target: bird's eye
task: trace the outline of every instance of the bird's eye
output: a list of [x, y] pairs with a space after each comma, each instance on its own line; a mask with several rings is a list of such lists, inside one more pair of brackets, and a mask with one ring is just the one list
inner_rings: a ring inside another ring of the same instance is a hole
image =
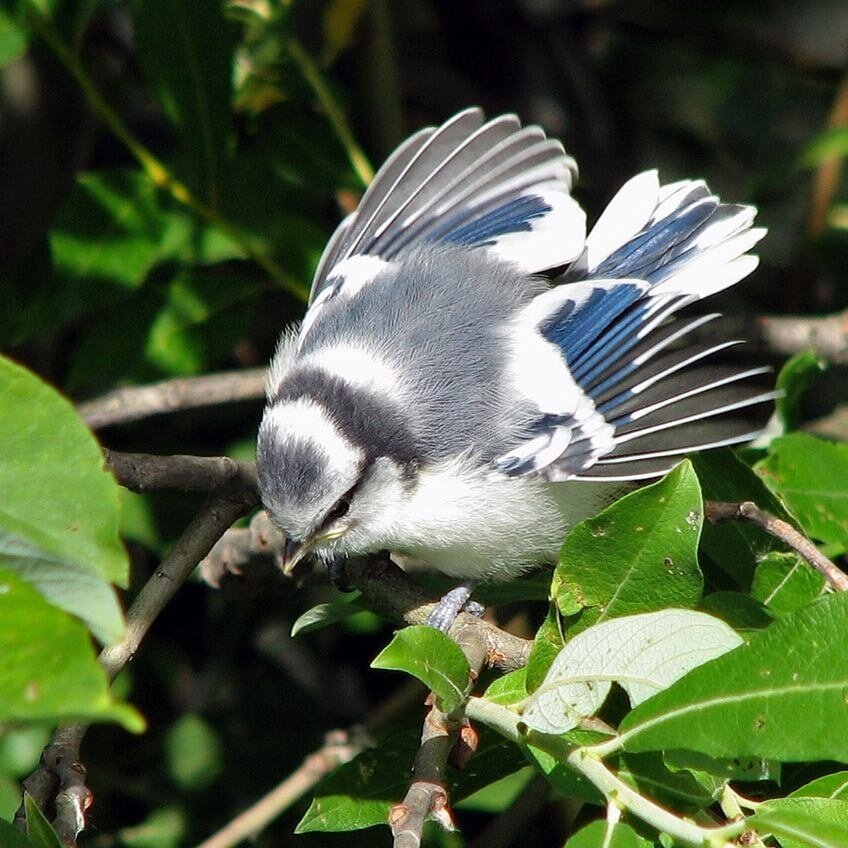
[[329, 512], [327, 516], [327, 521], [334, 521], [341, 518], [347, 514], [350, 508], [350, 499], [346, 496], [340, 499]]

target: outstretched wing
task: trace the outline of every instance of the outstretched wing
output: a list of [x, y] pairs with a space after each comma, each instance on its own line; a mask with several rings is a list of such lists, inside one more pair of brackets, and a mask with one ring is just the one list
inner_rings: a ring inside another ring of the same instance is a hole
[[569, 264], [585, 247], [585, 214], [569, 194], [577, 167], [558, 141], [547, 138], [539, 126], [522, 127], [517, 117], [505, 114], [486, 123], [481, 109], [471, 108], [456, 115], [440, 127], [423, 129], [404, 142], [381, 167], [356, 210], [343, 221], [329, 242], [315, 274], [310, 301], [314, 305], [346, 292], [353, 293], [406, 252], [425, 241], [485, 249], [531, 274]]
[[717, 364], [717, 355], [739, 341], [702, 345], [686, 344], [687, 335], [718, 315], [684, 319], [674, 316], [684, 307], [734, 284], [756, 268], [757, 258], [747, 253], [766, 232], [751, 226], [756, 212], [752, 207], [720, 203], [702, 181], [686, 181], [660, 187], [655, 171], [632, 178], [618, 193], [588, 237], [583, 253], [562, 276], [564, 283], [535, 298], [523, 315], [524, 330], [532, 329], [558, 354], [559, 376], [565, 373], [564, 386], [551, 387], [550, 397], [534, 397], [542, 412], [525, 439], [496, 461], [496, 468], [509, 475], [535, 474], [550, 480], [632, 480], [658, 476], [669, 470], [684, 453], [747, 441], [755, 436], [744, 410], [775, 398], [775, 392], [759, 390], [755, 380], [769, 368], [739, 370]]

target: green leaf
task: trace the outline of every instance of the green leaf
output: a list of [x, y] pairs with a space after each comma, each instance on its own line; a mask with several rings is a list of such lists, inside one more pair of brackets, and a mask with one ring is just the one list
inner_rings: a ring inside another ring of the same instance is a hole
[[[700, 549], [739, 586], [745, 590], [749, 588], [757, 563], [767, 551], [784, 549], [780, 542], [750, 522], [742, 521], [729, 521], [716, 524], [704, 523]], [[730, 450], [717, 450], [698, 454], [693, 461], [702, 488], [704, 499], [730, 502], [751, 501], [780, 519], [791, 520], [785, 509], [757, 475]]]
[[816, 599], [823, 592], [825, 585], [824, 577], [812, 568], [809, 564], [794, 553], [770, 552], [759, 564], [755, 574], [751, 592], [754, 598], [761, 601], [771, 612], [778, 616], [792, 612]]
[[357, 614], [364, 610], [364, 606], [357, 601], [359, 592], [348, 596], [345, 600], [335, 602], [318, 604], [300, 615], [291, 627], [291, 636], [293, 637], [319, 630]]
[[143, 730], [143, 720], [130, 706], [114, 702], [105, 673], [96, 660], [89, 636], [83, 625], [46, 602], [39, 593], [15, 574], [0, 568], [0, 722], [118, 721], [132, 731]]
[[498, 813], [502, 812], [512, 805], [527, 786], [537, 772], [528, 765], [478, 790], [455, 805], [457, 808], [492, 813]]
[[808, 535], [821, 541], [837, 545], [844, 551], [848, 546], [848, 445], [829, 442], [806, 434], [796, 432], [771, 442], [768, 456], [757, 466], [757, 470], [770, 488], [782, 498]]
[[6, 848], [34, 848], [34, 843], [12, 824], [6, 821], [0, 820], [0, 843]]
[[178, 722], [171, 727], [165, 740], [168, 770], [174, 782], [180, 789], [193, 791], [202, 789], [214, 782], [223, 769], [221, 746], [217, 735], [210, 725], [198, 714], [186, 714], [180, 718]]
[[770, 799], [758, 806], [755, 815], [747, 819], [747, 823], [762, 835], [770, 833], [778, 837], [785, 848], [808, 846], [812, 848], [844, 848], [848, 843], [848, 801], [820, 798], [793, 798]]
[[30, 795], [27, 792], [24, 796], [24, 802], [26, 817], [27, 835], [32, 844], [38, 848], [62, 848], [59, 838], [47, 820]]
[[[524, 751], [527, 757], [558, 793], [565, 797], [600, 805], [604, 804], [604, 798], [598, 789], [582, 775], [575, 771], [562, 761], [548, 753], [532, 746], [527, 746]], [[591, 741], [601, 741], [597, 733]]]
[[702, 520], [702, 505], [698, 483], [690, 463], [685, 461], [661, 481], [626, 496], [596, 516], [578, 524], [566, 539], [550, 590], [562, 614], [567, 616], [583, 610], [577, 622], [569, 628], [569, 635], [591, 624], [624, 615], [671, 606], [692, 606], [699, 600], [703, 583], [696, 555]]
[[796, 353], [782, 368], [776, 382], [776, 388], [783, 393], [775, 399], [776, 411], [785, 431], [797, 430], [803, 420], [800, 408], [801, 399], [818, 377], [827, 367], [827, 361], [811, 350]]
[[[420, 726], [407, 732], [382, 740], [379, 747], [365, 751], [321, 781], [315, 789], [315, 797], [296, 829], [296, 833], [317, 831], [332, 832], [355, 830], [385, 824], [391, 808], [403, 798], [409, 785], [411, 763], [420, 744]], [[483, 729], [478, 750], [459, 774], [448, 766], [446, 784], [452, 802], [456, 803], [522, 767], [525, 761], [520, 748]]]
[[188, 3], [175, 0], [137, 0], [132, 5], [135, 35], [146, 74], [166, 115], [177, 128], [182, 149], [190, 157], [191, 169], [188, 180], [212, 206], [217, 205], [222, 175], [231, 146], [232, 121], [231, 90], [233, 44], [228, 23], [224, 17], [222, 4], [216, 0], [198, 0]]
[[124, 628], [121, 611], [108, 580], [126, 586], [129, 561], [118, 534], [119, 522], [118, 485], [104, 468], [100, 447], [68, 401], [28, 371], [6, 359], [0, 358], [0, 394], [3, 398], [4, 413], [0, 420], [0, 553], [6, 565], [37, 587], [51, 602], [84, 619], [100, 640], [111, 644], [120, 638]]
[[436, 694], [443, 711], [450, 712], [463, 704], [469, 685], [470, 668], [467, 659], [456, 643], [445, 634], [427, 625], [407, 627], [397, 633], [392, 640], [374, 660], [371, 665], [375, 668], [404, 671], [417, 678]]
[[527, 663], [525, 684], [528, 692], [532, 692], [542, 683], [553, 661], [562, 649], [564, 644], [559, 614], [555, 604], [550, 603], [547, 615], [535, 637]]
[[844, 708], [848, 692], [848, 655], [838, 634], [848, 632], [848, 595], [830, 595], [780, 619], [766, 629], [750, 636], [749, 643], [691, 672], [671, 687], [634, 709], [620, 724], [624, 749], [634, 751], [681, 749], [699, 751], [714, 757], [752, 756], [788, 761], [827, 759], [848, 762], [848, 714]]
[[670, 609], [620, 618], [596, 624], [569, 641], [553, 662], [541, 686], [528, 698], [522, 713], [522, 720], [529, 727], [544, 733], [559, 735], [578, 726], [581, 720], [596, 713], [608, 695], [612, 682], [620, 683], [635, 706], [673, 683], [693, 668], [726, 653], [742, 643], [742, 639], [724, 622], [700, 612]]
[[652, 848], [653, 843], [641, 837], [628, 824], [621, 822], [613, 823], [597, 820], [584, 827], [567, 841], [565, 848]]
[[700, 773], [712, 776], [722, 783], [729, 780], [737, 780], [751, 782], [769, 780], [779, 784], [781, 780], [781, 764], [776, 761], [753, 757], [713, 758], [701, 753], [690, 751], [677, 750], [664, 752], [663, 759], [670, 769], [676, 771], [685, 770], [695, 773]]
[[728, 623], [737, 631], [758, 630], [769, 625], [773, 621], [773, 617], [760, 601], [756, 600], [746, 593], [730, 591], [717, 591], [704, 596], [698, 606], [703, 611]]
[[664, 761], [661, 755], [655, 752], [639, 754], [625, 754], [619, 757], [615, 769], [618, 776], [645, 795], [665, 805], [687, 813], [691, 813], [707, 808], [720, 796], [724, 782], [705, 772], [693, 774], [691, 770], [672, 770]]
[[505, 705], [511, 705], [523, 700], [527, 697], [526, 682], [526, 666], [520, 668], [507, 673], [496, 679], [489, 685], [485, 692], [485, 698], [495, 703]]
[[0, 9], [0, 68], [4, 68], [19, 58], [26, 52], [28, 45], [28, 36], [26, 32], [7, 11]]
[[848, 801], [848, 771], [842, 770], [816, 779], [790, 793], [790, 797], [821, 797]]

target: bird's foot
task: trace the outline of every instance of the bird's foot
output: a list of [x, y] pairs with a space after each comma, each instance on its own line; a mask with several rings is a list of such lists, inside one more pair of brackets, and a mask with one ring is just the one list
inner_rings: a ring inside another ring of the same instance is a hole
[[478, 581], [474, 580], [469, 580], [446, 593], [427, 617], [427, 624], [445, 633], [450, 629], [460, 611], [465, 611], [478, 617], [482, 616], [484, 612], [484, 607], [476, 601], [470, 600], [470, 596]]

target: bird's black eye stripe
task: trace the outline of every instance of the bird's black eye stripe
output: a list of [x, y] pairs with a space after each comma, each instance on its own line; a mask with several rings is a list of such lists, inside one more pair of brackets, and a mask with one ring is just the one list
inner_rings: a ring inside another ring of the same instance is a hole
[[352, 487], [341, 497], [329, 511], [324, 521], [325, 526], [345, 516], [349, 511], [353, 497], [358, 489], [362, 484], [366, 475], [362, 473]]

